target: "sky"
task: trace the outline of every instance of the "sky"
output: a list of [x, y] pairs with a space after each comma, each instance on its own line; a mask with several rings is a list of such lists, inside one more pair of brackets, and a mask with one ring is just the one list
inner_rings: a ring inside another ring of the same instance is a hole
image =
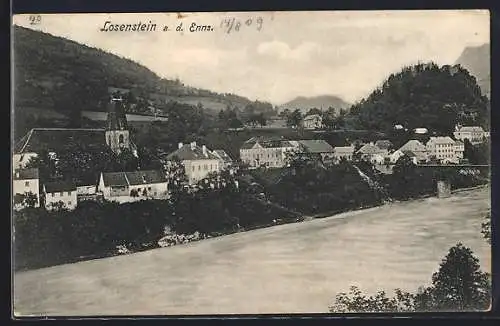
[[[421, 62], [433, 61], [440, 65], [454, 63], [465, 47], [488, 43], [490, 39], [489, 12], [482, 10], [444, 11], [356, 11], [288, 12], [202, 13], [88, 14], [42, 14], [39, 24], [31, 25], [29, 15], [17, 15], [12, 18], [14, 24], [60, 36], [131, 59], [149, 68], [161, 77], [173, 79], [178, 78], [187, 85], [224, 93], [229, 92], [278, 105], [299, 96], [336, 95], [351, 103], [361, 100], [383, 82], [391, 73], [399, 71], [403, 66]], [[117, 24], [153, 23], [157, 25], [155, 32], [105, 32], [100, 30], [106, 21]], [[214, 30], [210, 32], [189, 32], [189, 27], [193, 22], [199, 25], [212, 25]], [[229, 33], [223, 22], [234, 19], [235, 23]], [[182, 22], [184, 32], [177, 32], [175, 28]], [[163, 33], [163, 26], [168, 26], [170, 30]], [[237, 22], [241, 23], [239, 30], [234, 27]]]

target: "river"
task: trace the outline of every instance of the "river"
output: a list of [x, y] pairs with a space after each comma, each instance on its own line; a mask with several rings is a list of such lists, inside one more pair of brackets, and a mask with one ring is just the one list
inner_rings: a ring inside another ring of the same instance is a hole
[[408, 202], [394, 203], [383, 206], [300, 223], [275, 226], [172, 247], [157, 249], [139, 253], [16, 273], [14, 277], [14, 307], [17, 315], [131, 315], [266, 313], [305, 313], [328, 312], [328, 308], [337, 293], [347, 291], [352, 284], [369, 293], [384, 289], [388, 292], [397, 287], [414, 292], [420, 285], [427, 285], [449, 248], [460, 241], [473, 250], [480, 260], [483, 271], [490, 271], [491, 249], [480, 233], [484, 214], [490, 206], [490, 188], [482, 188], [453, 194], [449, 199], [430, 198]]

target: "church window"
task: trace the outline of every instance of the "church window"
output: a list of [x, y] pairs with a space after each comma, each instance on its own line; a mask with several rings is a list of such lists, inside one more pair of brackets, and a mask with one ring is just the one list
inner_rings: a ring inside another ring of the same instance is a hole
[[124, 141], [124, 137], [123, 134], [120, 134], [119, 137], [119, 142], [121, 145]]
[[26, 181], [25, 183], [25, 187], [29, 187], [29, 181]]

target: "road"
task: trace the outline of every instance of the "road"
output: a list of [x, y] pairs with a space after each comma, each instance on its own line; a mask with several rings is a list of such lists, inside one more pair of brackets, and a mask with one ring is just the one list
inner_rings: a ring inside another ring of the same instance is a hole
[[261, 313], [303, 313], [328, 312], [328, 308], [337, 293], [347, 291], [352, 284], [369, 293], [384, 289], [389, 292], [396, 287], [411, 291], [429, 283], [431, 276], [450, 247], [460, 241], [474, 251], [480, 260], [484, 271], [490, 271], [490, 248], [480, 233], [482, 219], [490, 204], [489, 187], [458, 193], [446, 199], [430, 198], [416, 201], [390, 204], [385, 206], [299, 223], [283, 225], [220, 237], [180, 246], [157, 249], [145, 252], [18, 273], [14, 277], [14, 306], [17, 315], [141, 315]]

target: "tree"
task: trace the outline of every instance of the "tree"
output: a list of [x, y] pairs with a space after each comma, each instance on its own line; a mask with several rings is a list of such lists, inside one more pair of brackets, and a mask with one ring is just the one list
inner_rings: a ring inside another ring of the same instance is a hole
[[488, 308], [491, 298], [491, 287], [489, 274], [480, 271], [479, 261], [473, 254], [470, 248], [465, 247], [460, 243], [451, 248], [441, 263], [438, 271], [432, 275], [432, 285], [428, 287], [421, 287], [416, 294], [407, 293], [397, 289], [395, 291], [396, 297], [387, 298], [384, 291], [380, 291], [374, 296], [366, 296], [356, 287], [351, 287], [350, 294], [342, 293], [337, 295], [334, 303], [330, 308], [330, 312], [393, 312], [402, 311], [409, 312], [418, 311], [422, 312], [441, 311], [465, 311], [484, 310]]
[[30, 158], [25, 167], [28, 168], [39, 168], [39, 173], [40, 179], [45, 180], [49, 180], [54, 178], [58, 175], [58, 171], [57, 171], [55, 158], [49, 154], [48, 150], [44, 149], [37, 153], [37, 156]]
[[481, 232], [488, 243], [491, 244], [491, 211], [490, 211], [486, 214], [485, 219], [485, 221], [481, 224], [482, 228]]
[[311, 108], [307, 111], [306, 116], [308, 115], [312, 115], [314, 114], [321, 115], [323, 113], [320, 109], [316, 108]]
[[297, 127], [299, 126], [302, 120], [302, 115], [300, 110], [298, 109], [296, 109], [287, 116], [287, 124], [288, 126]]

